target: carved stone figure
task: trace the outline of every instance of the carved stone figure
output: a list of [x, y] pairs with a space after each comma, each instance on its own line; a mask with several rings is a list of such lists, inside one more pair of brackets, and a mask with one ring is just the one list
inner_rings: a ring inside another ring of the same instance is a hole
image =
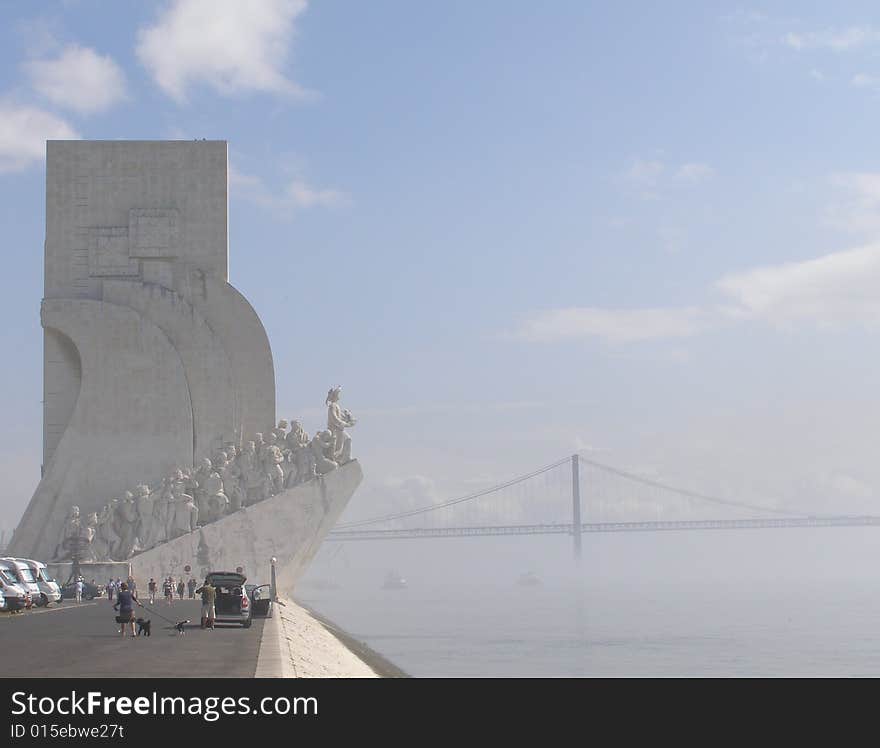
[[277, 438], [275, 433], [271, 432], [267, 435], [267, 440], [260, 454], [263, 469], [265, 477], [265, 491], [267, 495], [273, 495], [279, 492], [283, 489], [284, 481], [284, 474], [281, 465], [284, 459], [281, 451], [277, 444]]
[[95, 561], [96, 557], [93, 545], [96, 535], [98, 521], [98, 517], [97, 513], [93, 512], [88, 515], [86, 525], [80, 525], [79, 536], [79, 556], [81, 561]]
[[351, 439], [349, 435], [345, 433], [345, 428], [354, 426], [356, 422], [349, 411], [341, 408], [339, 401], [341, 387], [337, 386], [330, 389], [324, 402], [328, 407], [328, 422], [327, 427], [334, 439], [334, 444], [331, 457], [333, 461], [340, 465], [350, 461]]
[[193, 531], [198, 528], [199, 510], [192, 496], [181, 491], [179, 486], [176, 485], [172, 487], [173, 506], [174, 512], [170, 538], [175, 538]]
[[135, 551], [140, 549], [137, 533], [139, 521], [139, 517], [133, 494], [127, 490], [117, 507], [116, 516], [116, 529], [121, 538], [117, 551], [120, 561], [129, 558]]
[[143, 483], [135, 488], [135, 503], [139, 524], [137, 532], [139, 543], [142, 549], [152, 548], [159, 540], [159, 536], [165, 534], [158, 531], [159, 524], [156, 517], [155, 495], [151, 493], [149, 487]]
[[205, 458], [199, 468], [193, 475], [193, 479], [197, 483], [196, 494], [196, 505], [199, 510], [199, 516], [203, 525], [215, 521], [223, 516], [226, 512], [229, 501], [225, 494], [222, 480], [209, 459]]
[[335, 444], [334, 435], [328, 430], [317, 432], [310, 443], [310, 448], [315, 461], [315, 470], [318, 475], [323, 475], [338, 467], [338, 464], [329, 456], [334, 453]]
[[239, 450], [233, 445], [227, 446], [227, 454], [228, 458], [225, 466], [220, 474], [221, 480], [223, 481], [224, 491], [229, 500], [228, 512], [235, 512], [243, 506], [245, 495], [245, 489], [243, 485], [243, 478], [239, 461]]
[[58, 560], [67, 560], [70, 556], [69, 550], [65, 546], [65, 542], [68, 538], [78, 536], [81, 522], [80, 517], [80, 511], [78, 505], [72, 505], [60, 533], [54, 556]]
[[288, 421], [284, 419], [280, 419], [277, 425], [272, 431], [276, 438], [276, 442], [279, 447], [284, 444], [286, 438], [288, 426]]
[[315, 468], [316, 461], [310, 446], [310, 438], [299, 421], [293, 420], [291, 432], [287, 435], [286, 442], [290, 452], [290, 460], [293, 468], [287, 477], [286, 486], [291, 487], [303, 483], [315, 477], [316, 473]]
[[96, 536], [92, 546], [96, 560], [113, 560], [120, 539], [115, 530], [113, 522], [119, 499], [113, 499], [102, 508], [97, 518]]
[[169, 475], [163, 479], [158, 489], [159, 499], [156, 508], [157, 522], [162, 528], [165, 540], [172, 538], [175, 519], [175, 512], [173, 490], [176, 475]]
[[259, 500], [262, 489], [262, 475], [258, 461], [254, 441], [248, 441], [244, 445], [236, 460], [240, 476], [240, 485], [242, 489], [242, 506], [247, 506]]

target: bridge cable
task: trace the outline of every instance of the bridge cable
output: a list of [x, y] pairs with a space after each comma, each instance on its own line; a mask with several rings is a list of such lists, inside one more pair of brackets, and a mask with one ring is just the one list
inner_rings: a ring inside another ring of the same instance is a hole
[[571, 458], [567, 457], [554, 463], [527, 474], [509, 480], [505, 482], [477, 492], [436, 504], [406, 511], [363, 520], [344, 523], [335, 526], [334, 530], [338, 530], [395, 520], [433, 511], [480, 498], [537, 476], [570, 462]]
[[809, 513], [767, 507], [760, 505], [723, 499], [693, 491], [676, 487], [646, 478], [609, 465], [597, 462], [578, 453], [579, 461], [601, 470], [656, 488], [667, 490], [680, 495], [698, 499], [712, 503], [740, 508], [746, 508], [765, 512], [805, 518]]

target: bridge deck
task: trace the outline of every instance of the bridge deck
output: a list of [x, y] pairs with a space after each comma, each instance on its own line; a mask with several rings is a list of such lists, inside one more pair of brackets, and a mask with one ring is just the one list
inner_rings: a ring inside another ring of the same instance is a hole
[[[880, 526], [880, 516], [835, 516], [792, 518], [769, 518], [726, 520], [695, 520], [631, 522], [582, 523], [581, 528], [582, 533], [603, 532], [642, 532], [665, 531], [760, 529], [781, 528], [807, 528], [873, 526]], [[572, 535], [575, 529], [572, 523], [524, 525], [391, 529], [336, 530], [329, 533], [325, 540], [340, 541], [453, 537], [559, 534]]]

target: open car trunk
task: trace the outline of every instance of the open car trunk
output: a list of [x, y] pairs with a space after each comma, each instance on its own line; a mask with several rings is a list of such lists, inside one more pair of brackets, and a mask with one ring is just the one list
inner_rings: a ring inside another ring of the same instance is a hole
[[237, 573], [212, 573], [206, 578], [216, 590], [215, 611], [218, 618], [224, 615], [235, 614], [241, 614], [241, 603], [246, 577]]

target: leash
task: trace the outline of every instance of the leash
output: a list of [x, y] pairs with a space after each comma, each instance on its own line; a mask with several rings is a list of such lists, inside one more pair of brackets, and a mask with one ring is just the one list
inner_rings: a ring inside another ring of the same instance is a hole
[[173, 620], [166, 617], [157, 611], [152, 609], [145, 604], [141, 603], [141, 607], [143, 608], [152, 614], [157, 616], [165, 621], [174, 624], [172, 625], [177, 625], [178, 621]]

